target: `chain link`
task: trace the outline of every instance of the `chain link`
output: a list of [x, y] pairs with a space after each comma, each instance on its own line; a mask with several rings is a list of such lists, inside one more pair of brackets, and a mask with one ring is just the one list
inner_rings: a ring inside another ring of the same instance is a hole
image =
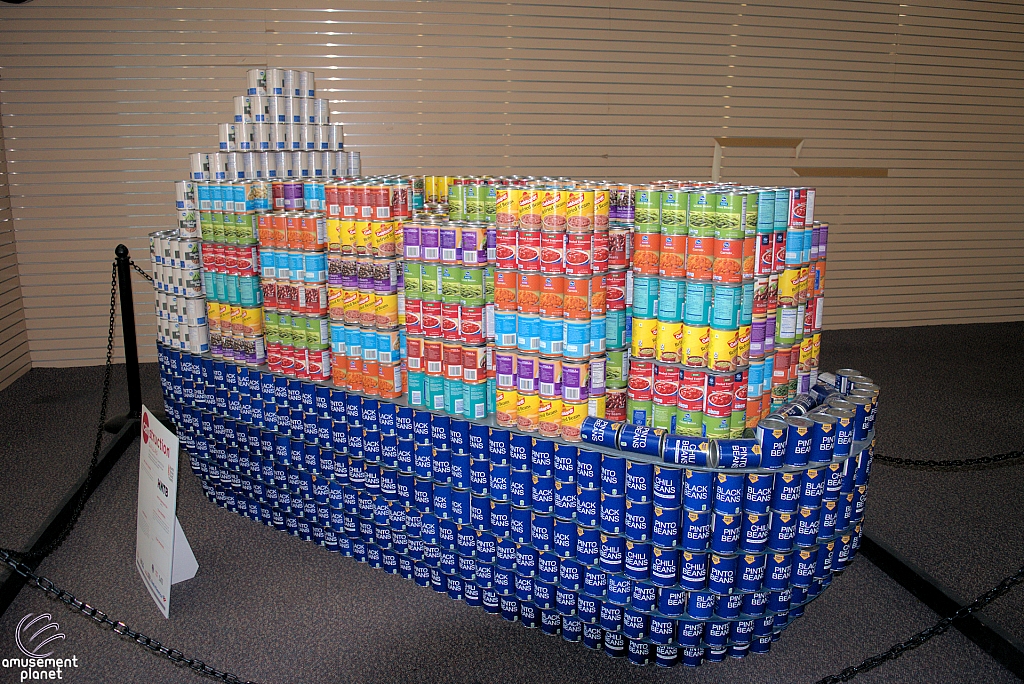
[[957, 612], [902, 642], [896, 644], [886, 651], [866, 659], [858, 665], [849, 667], [836, 674], [821, 679], [815, 684], [836, 684], [849, 681], [859, 674], [875, 668], [884, 663], [899, 657], [904, 653], [922, 645], [934, 637], [944, 633], [958, 620], [968, 616], [981, 609], [1002, 596], [1024, 580], [1024, 565], [1016, 573], [1005, 578], [993, 588], [977, 597], [973, 602], [961, 608]]
[[148, 281], [148, 282], [153, 283], [154, 281], [153, 277], [148, 273], [136, 264], [133, 260], [129, 260], [129, 263], [133, 269]]
[[990, 456], [958, 460], [906, 459], [875, 454], [874, 461], [883, 463], [897, 467], [939, 471], [982, 469], [988, 466], [1024, 458], [1024, 451], [1012, 451], [1006, 453]]

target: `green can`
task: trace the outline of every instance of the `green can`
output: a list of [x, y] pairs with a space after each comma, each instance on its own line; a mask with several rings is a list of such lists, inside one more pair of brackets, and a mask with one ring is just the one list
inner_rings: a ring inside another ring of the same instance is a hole
[[409, 371], [407, 375], [408, 388], [407, 393], [408, 402], [411, 407], [420, 408], [425, 408], [425, 393], [424, 388], [426, 375], [422, 372], [417, 372]]
[[698, 191], [688, 193], [688, 201], [687, 224], [689, 237], [714, 237], [716, 222], [716, 210], [719, 199], [717, 194]]
[[292, 345], [292, 317], [290, 314], [280, 313], [278, 316], [277, 339], [280, 343], [287, 346]]
[[441, 302], [449, 304], [457, 304], [461, 303], [463, 270], [460, 266], [445, 265], [441, 265]]
[[437, 411], [443, 411], [445, 407], [445, 381], [443, 376], [425, 375], [424, 388], [424, 405], [427, 409]]
[[441, 292], [441, 266], [435, 263], [420, 263], [421, 275], [420, 287], [423, 301], [442, 301]]
[[759, 211], [759, 193], [756, 191], [746, 191], [746, 210], [744, 222], [744, 238], [756, 237], [758, 231]]
[[495, 290], [495, 284], [494, 280], [495, 270], [493, 266], [489, 265], [484, 267], [483, 281], [485, 296], [485, 304], [494, 304]]
[[627, 332], [626, 315], [626, 310], [621, 309], [619, 310], [607, 310], [605, 324], [606, 331], [605, 336], [607, 349], [623, 347], [629, 345], [629, 336]]
[[688, 233], [687, 223], [688, 193], [682, 190], [668, 190], [661, 190], [661, 232], [667, 235], [684, 236]]
[[743, 437], [746, 426], [746, 414], [745, 410], [739, 411], [735, 410], [730, 414], [729, 439], [738, 439]]
[[463, 179], [455, 179], [459, 184], [451, 183], [448, 187], [448, 217], [450, 221], [460, 221], [465, 220], [465, 186], [461, 184]]
[[224, 214], [221, 212], [214, 212], [211, 214], [212, 224], [212, 241], [223, 244], [226, 243], [226, 239], [224, 221]]
[[626, 417], [628, 422], [632, 424], [651, 426], [652, 422], [653, 404], [653, 400], [641, 401], [632, 399], [627, 396], [626, 411]]
[[307, 349], [307, 342], [306, 333], [307, 323], [304, 316], [293, 316], [291, 322], [291, 343], [297, 350], [302, 349]]
[[280, 342], [280, 334], [279, 327], [280, 313], [264, 309], [264, 332], [267, 344]]
[[212, 212], [199, 212], [199, 223], [202, 240], [205, 242], [215, 242], [214, 238], [213, 217]]
[[443, 410], [447, 413], [457, 415], [461, 415], [463, 406], [463, 384], [461, 379], [455, 379], [443, 378]]
[[496, 186], [492, 184], [485, 186], [486, 196], [484, 202], [484, 208], [485, 220], [490, 223], [494, 223], [496, 220]]
[[488, 188], [479, 181], [475, 181], [463, 186], [464, 200], [465, 204], [464, 213], [464, 221], [484, 221], [485, 217], [485, 205]]
[[486, 301], [485, 282], [484, 268], [462, 268], [462, 273], [460, 293], [462, 305], [467, 306], [480, 307], [484, 306]]
[[745, 234], [747, 194], [740, 192], [730, 192], [720, 194], [715, 213], [715, 239], [736, 239], [743, 238]]
[[711, 438], [717, 438], [724, 439], [729, 437], [730, 431], [731, 416], [721, 417], [715, 417], [704, 414], [703, 418], [704, 428], [704, 436]]
[[330, 347], [330, 338], [329, 323], [327, 318], [315, 317], [307, 317], [305, 320], [305, 333], [306, 347], [311, 350], [316, 351], [327, 349]]
[[634, 223], [635, 232], [652, 233], [661, 233], [661, 191], [649, 186], [634, 191], [635, 214]]
[[[609, 349], [606, 353], [607, 357], [606, 364], [606, 387], [612, 389], [623, 389], [627, 387], [628, 378], [629, 356], [629, 348], [624, 349]], [[608, 314], [614, 313], [610, 310]]]
[[422, 272], [420, 262], [410, 262], [406, 261], [403, 266], [403, 274], [405, 293], [407, 299], [422, 299], [421, 281]]
[[258, 216], [254, 213], [241, 213], [235, 215], [235, 229], [237, 244], [244, 246], [256, 245], [258, 242]]
[[702, 411], [688, 411], [677, 408], [676, 417], [676, 433], [684, 436], [699, 437], [703, 436], [704, 422], [704, 415]]
[[666, 405], [654, 403], [652, 413], [652, 427], [666, 430], [670, 433], [674, 433], [676, 425], [676, 405]]
[[463, 417], [473, 420], [481, 420], [487, 417], [487, 383], [468, 384], [463, 383], [462, 387]]

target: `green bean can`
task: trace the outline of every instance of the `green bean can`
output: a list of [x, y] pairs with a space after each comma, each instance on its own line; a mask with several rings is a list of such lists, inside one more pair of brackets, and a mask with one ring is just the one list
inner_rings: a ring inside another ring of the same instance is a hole
[[215, 242], [215, 235], [213, 223], [213, 217], [212, 212], [199, 212], [199, 222], [202, 240], [205, 242]]
[[627, 347], [626, 349], [610, 349], [607, 351], [606, 372], [606, 387], [612, 389], [622, 389], [627, 388], [629, 360], [629, 351]]
[[674, 433], [676, 425], [676, 414], [677, 410], [675, 404], [666, 405], [655, 403], [653, 405], [651, 425], [655, 428], [662, 429], [669, 431], [669, 433]]
[[739, 239], [745, 236], [747, 194], [743, 192], [729, 192], [720, 194], [715, 213], [715, 239]]
[[746, 205], [743, 229], [745, 238], [755, 237], [758, 231], [759, 215], [759, 195], [758, 191], [746, 191]]
[[463, 306], [484, 306], [486, 301], [484, 270], [483, 268], [462, 268], [460, 292], [461, 302]]
[[728, 438], [730, 434], [731, 416], [716, 417], [703, 414], [704, 436], [711, 438], [717, 438], [721, 439]]
[[280, 343], [280, 316], [282, 315], [275, 311], [264, 309], [264, 332], [267, 344]]
[[305, 317], [301, 316], [292, 316], [291, 324], [291, 344], [297, 349], [307, 349], [306, 331], [307, 323]]
[[649, 400], [645, 401], [632, 399], [627, 396], [626, 409], [627, 414], [626, 417], [628, 422], [635, 425], [642, 425], [651, 426], [653, 417], [653, 401]]
[[417, 372], [409, 371], [407, 374], [407, 382], [408, 386], [407, 393], [408, 402], [411, 407], [420, 408], [425, 408], [425, 381], [426, 377], [423, 372]]
[[634, 219], [634, 231], [644, 233], [661, 233], [661, 227], [660, 213], [661, 209], [661, 191], [654, 189], [652, 185], [641, 188], [634, 191], [635, 210]]
[[462, 282], [463, 269], [461, 267], [448, 265], [441, 265], [441, 302], [449, 304], [457, 304], [461, 303]]
[[693, 411], [677, 408], [676, 415], [676, 433], [684, 436], [699, 437], [703, 436], [704, 415], [702, 411]]
[[420, 287], [423, 301], [442, 301], [441, 276], [441, 267], [435, 263], [420, 263], [421, 275]]
[[733, 410], [730, 415], [729, 432], [729, 437], [732, 439], [742, 438], [746, 427], [746, 411], [745, 410]]
[[684, 236], [688, 235], [687, 221], [688, 195], [685, 191], [676, 189], [666, 189], [661, 191], [661, 211], [660, 220], [662, 232], [667, 235]]
[[418, 262], [410, 262], [406, 261], [403, 266], [403, 273], [405, 293], [407, 299], [422, 299], [422, 289], [421, 291], [422, 273], [421, 264]]
[[688, 194], [688, 201], [687, 224], [689, 237], [715, 237], [715, 213], [719, 198], [717, 194], [700, 191], [693, 191]]
[[495, 282], [494, 280], [495, 270], [493, 266], [489, 265], [484, 267], [483, 280], [485, 299], [485, 304], [494, 304], [495, 296]]
[[277, 339], [282, 345], [288, 346], [292, 345], [292, 317], [290, 314], [280, 313], [278, 316]]
[[464, 221], [484, 221], [485, 217], [485, 204], [487, 192], [487, 187], [479, 180], [474, 180], [463, 186], [464, 198], [465, 205], [464, 212]]
[[306, 345], [308, 349], [316, 351], [328, 349], [330, 346], [330, 338], [329, 323], [326, 318], [318, 317], [307, 317], [305, 320], [305, 329]]
[[496, 220], [496, 185], [490, 184], [484, 187], [484, 190], [486, 194], [484, 200], [484, 220], [490, 223], [494, 223]]
[[256, 245], [258, 242], [258, 216], [254, 213], [240, 213], [234, 215], [235, 221], [235, 229], [237, 244], [244, 246]]
[[463, 184], [464, 178], [460, 177], [455, 179], [448, 187], [448, 217], [450, 221], [460, 221], [465, 220], [465, 187]]
[[224, 214], [221, 212], [214, 212], [211, 214], [212, 224], [212, 231], [213, 241], [219, 243], [226, 243], [226, 238], [224, 222]]

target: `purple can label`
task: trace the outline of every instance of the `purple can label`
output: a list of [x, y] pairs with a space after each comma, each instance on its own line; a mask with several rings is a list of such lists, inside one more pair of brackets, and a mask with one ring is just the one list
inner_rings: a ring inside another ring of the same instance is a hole
[[426, 262], [436, 262], [440, 260], [440, 245], [439, 228], [436, 226], [420, 226], [419, 243], [422, 250], [422, 259]]
[[564, 363], [562, 373], [562, 398], [568, 401], [584, 401], [589, 399], [588, 364]]
[[284, 209], [287, 211], [298, 210], [302, 210], [304, 206], [303, 191], [303, 184], [300, 182], [285, 182], [283, 186]]
[[776, 317], [772, 316], [769, 316], [766, 321], [766, 325], [764, 339], [764, 354], [766, 357], [774, 353], [775, 345]]
[[340, 253], [330, 252], [328, 255], [327, 269], [328, 273], [328, 284], [338, 286], [343, 286], [343, 274], [342, 276], [343, 262]]
[[486, 241], [487, 259], [489, 263], [494, 263], [495, 259], [496, 241], [496, 228], [493, 226], [489, 226], [486, 233]]
[[453, 261], [461, 261], [462, 257], [462, 248], [458, 227], [442, 227], [439, 232], [439, 239], [442, 257], [442, 261], [448, 262]]
[[759, 358], [764, 356], [765, 350], [767, 320], [753, 320], [751, 330], [750, 353], [750, 358]]
[[372, 274], [369, 275], [361, 274], [357, 276], [358, 290], [371, 291], [374, 289], [374, 282]]
[[470, 264], [484, 264], [487, 262], [486, 253], [486, 236], [484, 236], [485, 244], [479, 244], [480, 234], [473, 230], [465, 230], [462, 235], [462, 257], [465, 263]]
[[516, 388], [516, 354], [510, 352], [496, 351], [495, 356], [496, 384], [499, 389], [512, 389]]
[[547, 398], [556, 398], [561, 396], [562, 390], [561, 361], [540, 358], [537, 362], [539, 390], [541, 396]]
[[343, 269], [341, 279], [341, 284], [343, 288], [351, 290], [359, 288], [359, 279], [354, 269]]
[[404, 254], [407, 259], [419, 259], [421, 255], [421, 237], [420, 226], [413, 224], [406, 224], [404, 227]]
[[538, 358], [524, 354], [517, 357], [516, 373], [517, 377], [517, 387], [520, 392], [531, 392], [536, 391], [537, 387], [538, 373]]

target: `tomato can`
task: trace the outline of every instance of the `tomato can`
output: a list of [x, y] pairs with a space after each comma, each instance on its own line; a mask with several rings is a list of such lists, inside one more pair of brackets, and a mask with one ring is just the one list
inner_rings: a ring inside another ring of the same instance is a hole
[[541, 397], [539, 401], [538, 414], [538, 430], [542, 437], [557, 438], [561, 436], [562, 399], [558, 398], [545, 398]]
[[628, 389], [631, 397], [640, 400], [648, 401], [653, 400], [654, 363], [650, 361], [641, 361], [634, 359], [630, 359], [630, 366], [628, 380]]
[[627, 271], [624, 270], [608, 271], [606, 279], [607, 291], [606, 301], [608, 310], [625, 310], [626, 306], [626, 277]]
[[683, 364], [692, 367], [706, 367], [708, 363], [708, 349], [710, 341], [710, 328], [706, 326], [693, 326], [684, 324], [683, 331]]
[[608, 248], [609, 252], [608, 261], [609, 268], [626, 268], [630, 266], [630, 260], [632, 241], [630, 232], [626, 230], [613, 230], [609, 230], [608, 239]]
[[540, 254], [540, 271], [549, 274], [560, 274], [566, 272], [566, 235], [563, 233], [546, 231], [541, 233]]
[[633, 247], [632, 270], [638, 275], [647, 275], [658, 276], [660, 271], [660, 256], [662, 237], [661, 233], [648, 233], [636, 232], [633, 236]]
[[540, 398], [537, 393], [526, 393], [518, 392], [516, 406], [516, 425], [518, 429], [524, 432], [537, 432], [539, 425], [539, 416]]
[[591, 277], [575, 277], [565, 276], [564, 316], [568, 319], [583, 320], [589, 320], [591, 313], [590, 299], [591, 291]]
[[734, 371], [736, 367], [736, 358], [738, 343], [738, 330], [722, 330], [711, 327], [708, 351], [708, 367], [716, 371]]
[[538, 273], [526, 272], [522, 272], [518, 274], [517, 299], [517, 304], [519, 313], [524, 314], [540, 314], [540, 309], [541, 289], [544, 276]]
[[445, 303], [441, 305], [441, 335], [445, 341], [459, 341], [459, 333], [461, 305]]
[[682, 363], [683, 333], [684, 324], [680, 322], [659, 321], [656, 340], [655, 357], [657, 361], [672, 363]]
[[680, 370], [676, 365], [660, 364], [655, 364], [653, 380], [653, 400], [655, 404], [677, 406], [680, 384]]
[[658, 321], [655, 317], [649, 319], [634, 317], [632, 321], [632, 331], [631, 356], [638, 359], [655, 359], [658, 327]]
[[499, 269], [513, 269], [517, 268], [518, 250], [518, 231], [514, 230], [498, 229], [495, 234], [495, 260], [496, 264]]
[[609, 235], [607, 231], [601, 231], [595, 232], [593, 236], [592, 262], [592, 272], [596, 274], [606, 272], [609, 267]]
[[518, 234], [516, 264], [517, 269], [527, 271], [537, 271], [541, 270], [540, 254], [541, 250], [541, 239], [542, 233], [539, 231], [532, 231], [520, 230]]
[[562, 401], [561, 427], [561, 435], [564, 440], [571, 442], [577, 442], [581, 441], [581, 429], [583, 421], [587, 417], [589, 408], [588, 402]]
[[592, 274], [593, 232], [582, 232], [580, 233], [570, 233], [566, 235], [564, 268], [566, 274], [572, 275], [586, 276]]
[[486, 347], [466, 344], [462, 346], [463, 379], [465, 383], [472, 384], [478, 383], [486, 380], [488, 372], [487, 369]]
[[686, 235], [664, 234], [662, 238], [659, 265], [659, 272], [661, 276], [666, 277], [681, 278], [686, 276], [686, 257], [687, 239]]
[[459, 339], [465, 344], [483, 345], [485, 341], [484, 307], [480, 306], [471, 306], [465, 305], [461, 307], [459, 323]]
[[605, 398], [605, 419], [615, 422], [626, 420], [626, 409], [627, 397], [625, 388], [609, 388], [606, 393]]
[[565, 232], [567, 225], [566, 211], [567, 207], [567, 191], [554, 187], [546, 187], [540, 191], [541, 206], [540, 210], [542, 230]]
[[416, 299], [407, 299], [405, 303], [405, 324], [408, 335], [423, 335], [422, 322], [422, 312], [423, 304], [422, 300]]
[[728, 418], [731, 414], [735, 399], [735, 390], [734, 375], [729, 373], [709, 373], [707, 377], [706, 396], [704, 412], [708, 416], [719, 418], [723, 417]]

